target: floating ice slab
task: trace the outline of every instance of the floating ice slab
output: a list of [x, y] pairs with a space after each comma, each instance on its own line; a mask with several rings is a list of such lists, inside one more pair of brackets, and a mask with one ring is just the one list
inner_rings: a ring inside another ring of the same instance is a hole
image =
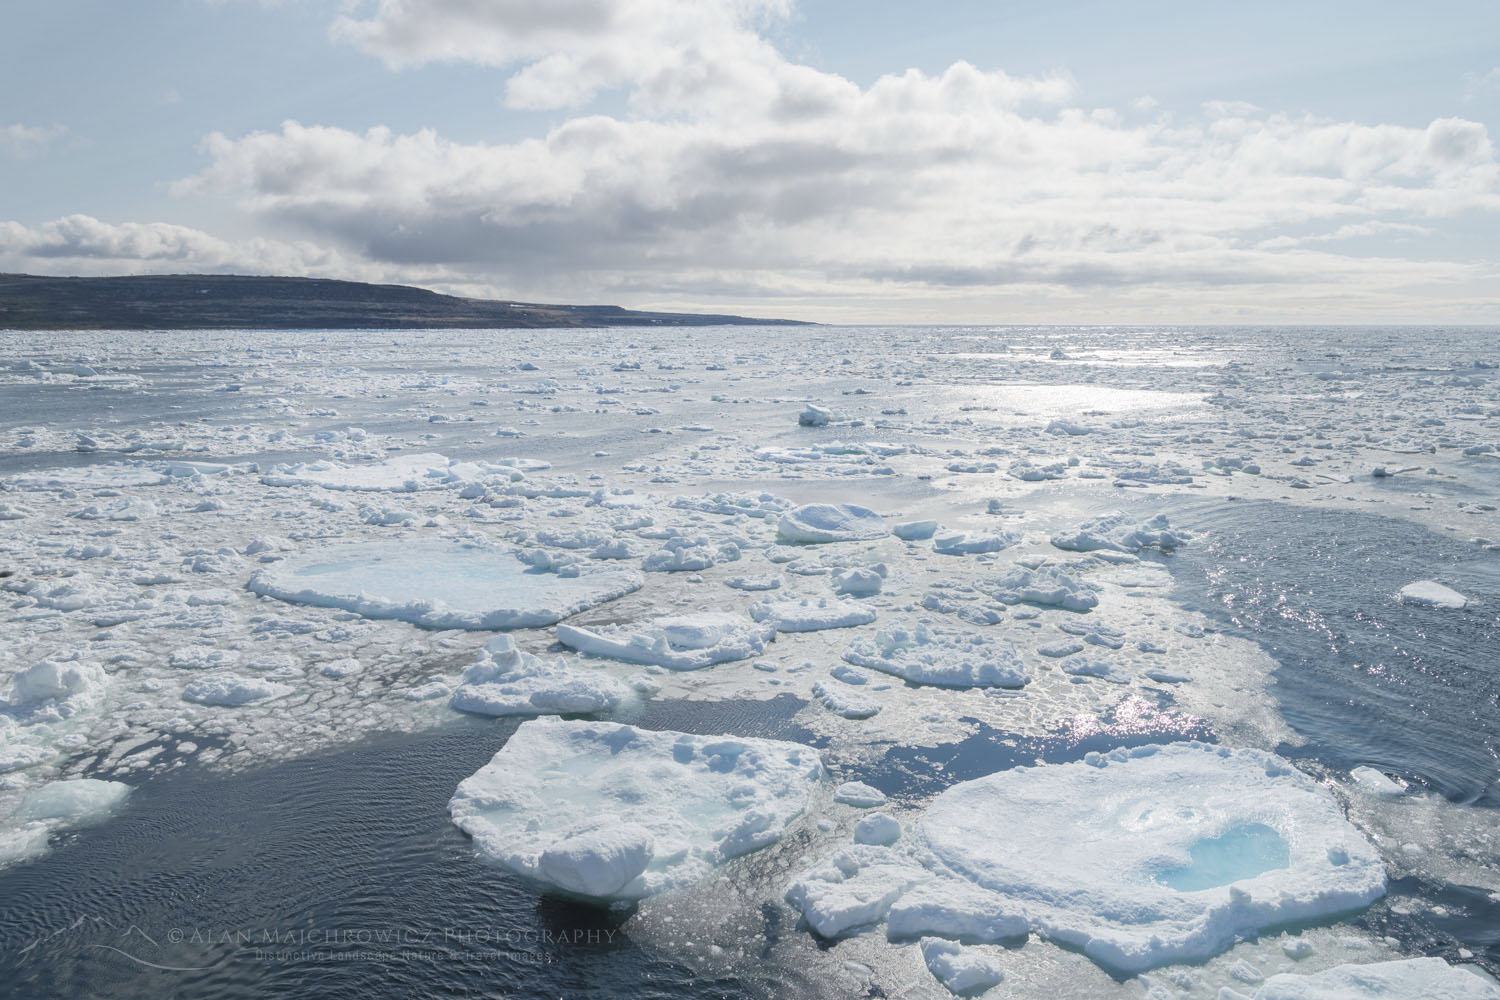
[[668, 616], [637, 623], [592, 627], [559, 625], [556, 637], [565, 645], [584, 653], [634, 663], [659, 666], [672, 670], [695, 670], [718, 663], [744, 659], [760, 654], [775, 635], [775, 626], [754, 623], [737, 614], [710, 612], [693, 615]]
[[520, 477], [524, 470], [547, 469], [548, 463], [512, 459], [499, 463], [461, 462], [436, 453], [419, 453], [392, 457], [377, 463], [350, 465], [332, 461], [277, 466], [261, 478], [264, 484], [274, 486], [314, 485], [331, 490], [388, 492], [414, 492], [426, 490], [459, 488], [469, 483], [489, 481], [504, 482]]
[[1167, 963], [1197, 961], [1224, 951], [1237, 939], [1283, 923], [1322, 919], [1364, 907], [1385, 893], [1385, 873], [1378, 852], [1346, 819], [1328, 791], [1278, 757], [1256, 750], [1178, 744], [1090, 755], [1086, 762], [1008, 770], [954, 786], [936, 799], [919, 822], [917, 835], [940, 864], [995, 895], [996, 909], [1022, 913], [1036, 932], [1080, 949], [1104, 966], [1131, 973]]
[[489, 763], [460, 784], [448, 807], [455, 823], [474, 838], [477, 849], [504, 867], [564, 893], [601, 901], [627, 901], [692, 884], [724, 862], [776, 842], [803, 809], [824, 772], [816, 751], [798, 744], [760, 739], [694, 736], [605, 723], [542, 719], [525, 722]]
[[755, 604], [750, 607], [750, 614], [756, 621], [771, 624], [779, 632], [803, 632], [860, 626], [876, 620], [876, 612], [871, 608], [853, 601], [824, 598], [789, 599]]
[[1462, 594], [1434, 581], [1428, 580], [1415, 582], [1404, 586], [1399, 591], [1401, 599], [1404, 603], [1418, 606], [1454, 610], [1462, 609], [1468, 605], [1468, 599]]
[[450, 705], [457, 710], [492, 716], [562, 714], [582, 714], [608, 711], [618, 706], [630, 693], [626, 685], [600, 670], [583, 667], [570, 667], [561, 657], [549, 662], [517, 648], [508, 636], [498, 636], [484, 646], [477, 662], [465, 670], [462, 684], [451, 694]]
[[849, 504], [810, 504], [795, 508], [782, 515], [778, 523], [778, 536], [781, 541], [795, 543], [824, 543], [878, 539], [888, 535], [888, 528], [880, 515], [867, 508]]
[[958, 688], [985, 687], [1020, 688], [1031, 680], [1027, 669], [1011, 646], [981, 633], [918, 624], [912, 627], [894, 627], [854, 639], [844, 653], [845, 661], [898, 676], [915, 683]]
[[1345, 964], [1308, 976], [1286, 973], [1271, 976], [1254, 994], [1254, 1000], [1419, 1000], [1500, 1000], [1500, 987], [1466, 969], [1448, 965], [1442, 958], [1430, 957], [1363, 964]]
[[401, 620], [429, 628], [496, 629], [543, 627], [641, 588], [645, 579], [637, 571], [588, 563], [569, 563], [556, 571], [530, 566], [514, 551], [438, 542], [370, 543], [342, 546], [305, 554], [256, 573], [247, 586], [251, 591], [289, 602], [350, 610], [369, 618]]

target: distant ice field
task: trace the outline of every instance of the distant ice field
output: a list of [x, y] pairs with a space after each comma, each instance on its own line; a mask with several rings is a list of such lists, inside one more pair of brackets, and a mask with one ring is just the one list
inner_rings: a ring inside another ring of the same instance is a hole
[[[1500, 679], [1500, 356], [1494, 330], [1174, 328], [808, 328], [589, 331], [0, 333], [0, 900], [7, 900], [4, 971], [25, 990], [109, 980], [128, 993], [306, 991], [335, 996], [347, 956], [252, 968], [234, 947], [154, 954], [156, 973], [94, 947], [105, 921], [160, 935], [197, 922], [488, 924], [500, 937], [583, 928], [615, 937], [563, 959], [560, 943], [412, 963], [400, 976], [412, 992], [444, 992], [458, 975], [560, 995], [603, 981], [621, 995], [849, 996], [1344, 997], [1420, 980], [1481, 997], [1500, 966]], [[96, 887], [88, 912], [47, 894], [80, 873]], [[379, 897], [387, 878], [417, 886], [407, 901]], [[143, 886], [146, 871], [172, 871], [169, 889]]]

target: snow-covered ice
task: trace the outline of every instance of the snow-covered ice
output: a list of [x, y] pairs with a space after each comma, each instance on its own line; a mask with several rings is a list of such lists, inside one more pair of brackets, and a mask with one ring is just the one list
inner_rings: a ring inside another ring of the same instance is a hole
[[633, 663], [658, 666], [674, 671], [697, 670], [714, 664], [749, 658], [760, 654], [775, 635], [775, 625], [760, 624], [736, 614], [720, 612], [705, 612], [693, 615], [665, 616], [636, 623], [593, 627], [558, 625], [557, 638], [563, 644], [582, 653]]
[[818, 754], [804, 745], [761, 739], [695, 736], [607, 723], [539, 719], [524, 723], [491, 761], [460, 784], [449, 805], [454, 822], [474, 839], [477, 850], [507, 868], [560, 892], [602, 901], [633, 900], [696, 882], [725, 862], [776, 842], [803, 811], [824, 773]]

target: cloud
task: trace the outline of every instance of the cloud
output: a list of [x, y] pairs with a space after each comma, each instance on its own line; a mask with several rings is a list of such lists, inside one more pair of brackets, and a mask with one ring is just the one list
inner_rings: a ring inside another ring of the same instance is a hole
[[[959, 61], [941, 72], [895, 71], [864, 85], [786, 58], [764, 35], [792, 14], [787, 0], [376, 0], [352, 5], [332, 26], [335, 36], [398, 69], [442, 61], [488, 65], [511, 106], [562, 110], [550, 128], [514, 142], [455, 142], [433, 131], [354, 130], [289, 121], [274, 130], [205, 138], [206, 168], [171, 187], [182, 198], [228, 198], [257, 226], [285, 239], [229, 246], [195, 231], [111, 228], [109, 238], [60, 242], [84, 260], [258, 262], [262, 268], [325, 273], [332, 267], [533, 298], [721, 303], [740, 296], [795, 303], [906, 302], [916, 317], [933, 302], [1028, 302], [1040, 308], [1178, 303], [1259, 309], [1272, 300], [1300, 309], [1388, 308], [1394, 295], [1458, 302], [1497, 296], [1493, 262], [1404, 258], [1391, 252], [1394, 239], [1420, 236], [1429, 247], [1476, 216], [1500, 211], [1500, 162], [1484, 124], [1444, 117], [1420, 127], [1286, 115], [1234, 100], [1211, 101], [1195, 115], [1145, 117], [1156, 106], [1143, 98], [1130, 114], [1078, 106], [1077, 86], [1065, 73], [1021, 77]], [[41, 226], [11, 244], [45, 236], [32, 257], [45, 256], [59, 235]], [[624, 99], [592, 103], [607, 90]]]
[[38, 154], [67, 133], [66, 127], [59, 125], [45, 126], [32, 126], [16, 123], [0, 126], [0, 155], [8, 155], [16, 157], [25, 157]]

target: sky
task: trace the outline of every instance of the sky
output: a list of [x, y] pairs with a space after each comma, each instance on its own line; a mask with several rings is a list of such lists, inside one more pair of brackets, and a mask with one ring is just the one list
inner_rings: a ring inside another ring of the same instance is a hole
[[1424, 6], [1368, 0], [1226, 2], [1035, 0], [229, 0], [50, 0], [10, 5], [0, 35], [0, 270], [47, 274], [218, 273], [291, 274], [416, 284], [457, 294], [660, 309], [708, 310], [847, 323], [1500, 323], [1500, 3], [1460, 0]]

